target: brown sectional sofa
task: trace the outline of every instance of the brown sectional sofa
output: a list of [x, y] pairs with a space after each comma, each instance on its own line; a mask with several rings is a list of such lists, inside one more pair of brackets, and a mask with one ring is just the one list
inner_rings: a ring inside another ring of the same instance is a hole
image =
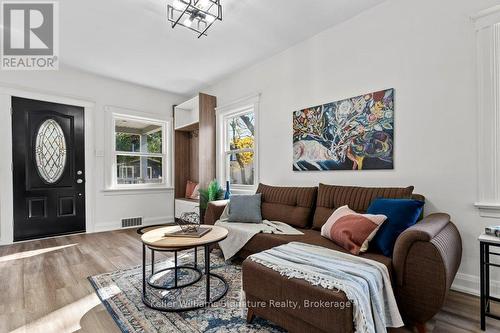
[[[462, 250], [461, 239], [457, 229], [447, 214], [438, 213], [429, 215], [401, 234], [397, 240], [392, 258], [368, 251], [360, 256], [378, 261], [387, 266], [393, 282], [394, 290], [400, 311], [406, 321], [416, 325], [422, 331], [426, 330], [424, 323], [433, 317], [440, 309], [460, 264]], [[338, 186], [320, 184], [319, 187], [277, 187], [260, 184], [257, 191], [262, 194], [262, 215], [264, 219], [285, 222], [301, 230], [304, 234], [299, 236], [266, 234], [259, 234], [253, 237], [237, 255], [243, 258], [255, 253], [293, 241], [297, 241], [322, 246], [342, 252], [348, 252], [319, 234], [321, 227], [336, 208], [345, 205], [358, 212], [365, 212], [372, 201], [377, 198], [413, 198], [424, 201], [424, 196], [412, 194], [413, 187], [399, 188], [377, 188]], [[256, 315], [272, 321], [291, 332], [354, 332], [352, 308], [346, 306], [347, 300], [344, 292], [336, 292], [312, 285], [303, 280], [285, 278], [275, 271], [247, 259], [243, 263], [243, 288], [246, 293], [249, 321]], [[205, 216], [205, 223], [212, 224], [219, 219], [226, 204], [225, 200], [210, 203]], [[298, 308], [274, 306], [280, 301], [296, 301], [302, 306]], [[334, 308], [321, 306], [316, 306], [321, 300], [323, 304], [338, 305]], [[310, 301], [311, 307], [305, 307], [305, 300]]]

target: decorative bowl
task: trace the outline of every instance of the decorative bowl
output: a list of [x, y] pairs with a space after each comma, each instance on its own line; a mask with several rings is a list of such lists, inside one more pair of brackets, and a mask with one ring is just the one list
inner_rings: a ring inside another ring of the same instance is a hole
[[200, 217], [198, 213], [192, 212], [187, 212], [182, 214], [180, 218], [176, 219], [176, 223], [180, 226], [181, 230], [185, 233], [193, 233], [197, 232], [200, 226]]

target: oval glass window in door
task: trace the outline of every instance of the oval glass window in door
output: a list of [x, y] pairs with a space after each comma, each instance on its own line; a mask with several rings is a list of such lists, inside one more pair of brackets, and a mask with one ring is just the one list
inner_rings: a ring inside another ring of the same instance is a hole
[[35, 156], [38, 172], [43, 180], [48, 183], [53, 183], [57, 182], [63, 173], [66, 165], [66, 161], [67, 149], [65, 137], [62, 129], [56, 121], [52, 119], [46, 119], [40, 126], [36, 135], [35, 150]]

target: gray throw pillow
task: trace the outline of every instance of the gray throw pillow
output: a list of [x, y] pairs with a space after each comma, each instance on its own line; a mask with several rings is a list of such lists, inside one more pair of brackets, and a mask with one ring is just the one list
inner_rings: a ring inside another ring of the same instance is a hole
[[229, 211], [228, 222], [258, 223], [262, 223], [261, 204], [261, 194], [247, 195], [231, 195], [229, 203]]

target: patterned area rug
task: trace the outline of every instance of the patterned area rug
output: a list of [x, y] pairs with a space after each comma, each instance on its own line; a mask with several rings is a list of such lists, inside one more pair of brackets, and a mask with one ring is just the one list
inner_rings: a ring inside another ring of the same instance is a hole
[[[282, 329], [262, 319], [258, 318], [250, 325], [246, 323], [246, 311], [245, 302], [241, 286], [241, 266], [224, 262], [219, 250], [214, 250], [211, 255], [211, 271], [223, 277], [227, 282], [229, 286], [228, 292], [222, 299], [208, 307], [197, 310], [174, 313], [169, 313], [153, 310], [144, 305], [141, 298], [142, 292], [142, 265], [125, 270], [121, 270], [89, 277], [91, 284], [122, 332], [159, 332], [163, 333], [196, 332], [284, 332]], [[204, 277], [193, 285], [186, 288], [166, 291], [149, 288], [149, 298], [152, 303], [164, 302], [171, 303], [175, 306], [184, 306], [181, 300], [190, 299], [195, 301], [205, 295], [206, 281]], [[163, 285], [171, 285], [173, 278], [172, 271], [156, 274], [153, 283]], [[184, 251], [179, 257], [179, 264], [187, 264], [192, 265], [193, 257], [193, 251]], [[194, 271], [180, 270], [178, 274], [179, 283], [193, 279]], [[155, 262], [155, 272], [164, 268], [173, 266], [173, 259], [169, 260]], [[213, 278], [211, 285], [213, 294], [223, 291], [224, 285]], [[203, 263], [203, 252], [199, 251], [198, 263]], [[199, 264], [200, 269], [204, 269], [203, 264]]]

